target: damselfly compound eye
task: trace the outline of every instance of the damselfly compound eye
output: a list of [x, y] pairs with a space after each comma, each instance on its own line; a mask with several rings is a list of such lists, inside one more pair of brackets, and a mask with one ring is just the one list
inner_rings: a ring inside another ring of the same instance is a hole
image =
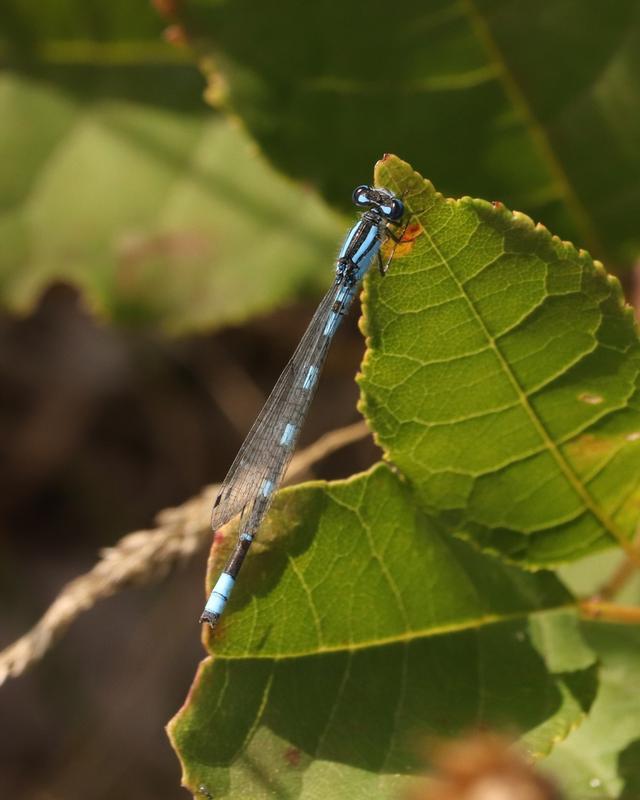
[[361, 208], [369, 208], [372, 204], [372, 200], [370, 196], [371, 188], [367, 185], [360, 185], [353, 190], [352, 198], [355, 205]]
[[397, 221], [401, 219], [403, 215], [405, 210], [404, 203], [400, 199], [396, 198], [391, 202], [391, 207], [389, 213], [385, 216], [391, 221]]

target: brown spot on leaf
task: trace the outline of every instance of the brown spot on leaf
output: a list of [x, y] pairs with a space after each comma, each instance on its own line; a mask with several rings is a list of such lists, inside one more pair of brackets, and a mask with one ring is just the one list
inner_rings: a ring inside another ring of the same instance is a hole
[[567, 448], [573, 457], [580, 456], [594, 456], [607, 455], [616, 445], [616, 441], [608, 437], [597, 436], [592, 434], [587, 433], [578, 437], [578, 438], [568, 444]]
[[422, 229], [419, 223], [413, 221], [404, 229], [401, 240], [398, 244], [391, 239], [386, 240], [383, 250], [383, 256], [386, 261], [393, 253], [393, 258], [404, 257], [408, 255], [411, 251], [415, 242], [422, 233]]
[[412, 242], [416, 239], [421, 235], [421, 225], [417, 222], [411, 222], [405, 229], [402, 238], [402, 243]]
[[152, 0], [152, 5], [159, 15], [167, 19], [175, 18], [182, 9], [183, 4], [183, 0]]
[[577, 396], [581, 402], [592, 405], [598, 405], [604, 402], [604, 398], [600, 395], [584, 392]]
[[170, 44], [176, 46], [184, 46], [188, 44], [188, 36], [184, 27], [178, 24], [174, 24], [167, 27], [163, 32], [164, 39]]
[[301, 758], [301, 753], [299, 749], [294, 747], [289, 747], [285, 752], [284, 756], [287, 763], [290, 767], [295, 767], [299, 766]]

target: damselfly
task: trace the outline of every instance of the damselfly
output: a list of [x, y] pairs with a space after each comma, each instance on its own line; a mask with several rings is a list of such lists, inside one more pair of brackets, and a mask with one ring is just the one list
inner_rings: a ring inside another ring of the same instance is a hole
[[404, 203], [389, 190], [361, 185], [354, 190], [353, 201], [364, 212], [348, 233], [337, 258], [334, 284], [322, 300], [296, 350], [277, 382], [239, 451], [224, 481], [214, 504], [211, 525], [215, 531], [237, 514], [242, 514], [238, 541], [210, 595], [200, 620], [215, 627], [223, 611], [243, 562], [291, 459], [296, 442], [315, 390], [332, 338], [352, 303], [359, 284], [373, 261], [377, 258], [381, 273], [385, 273], [393, 255], [383, 264], [380, 249], [388, 236], [398, 243], [402, 237], [395, 234], [389, 225], [399, 225], [404, 213]]

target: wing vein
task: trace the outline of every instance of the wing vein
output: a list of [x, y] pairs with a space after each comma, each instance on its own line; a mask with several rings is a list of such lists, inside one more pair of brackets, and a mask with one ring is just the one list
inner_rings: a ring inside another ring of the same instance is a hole
[[332, 337], [324, 334], [326, 322], [342, 285], [336, 283], [331, 287], [322, 300], [290, 360], [285, 367], [254, 423], [229, 470], [214, 504], [211, 521], [212, 527], [216, 529], [244, 510], [249, 502], [259, 496], [266, 480], [271, 481], [270, 491], [274, 491], [291, 459], [302, 424], [314, 395], [320, 373], [324, 364]]

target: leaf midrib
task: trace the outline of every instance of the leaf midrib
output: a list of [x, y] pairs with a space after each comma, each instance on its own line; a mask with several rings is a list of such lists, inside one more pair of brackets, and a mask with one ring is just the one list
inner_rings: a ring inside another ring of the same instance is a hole
[[351, 643], [340, 643], [333, 645], [325, 645], [308, 650], [293, 651], [288, 653], [276, 653], [272, 651], [245, 653], [234, 653], [216, 652], [215, 640], [206, 648], [214, 654], [217, 661], [241, 661], [262, 660], [281, 661], [304, 658], [309, 658], [339, 653], [351, 653], [357, 651], [394, 645], [411, 643], [415, 641], [458, 632], [479, 630], [485, 626], [510, 622], [552, 612], [564, 610], [575, 610], [576, 606], [574, 600], [564, 603], [542, 608], [522, 610], [504, 614], [487, 614], [468, 620], [406, 631], [401, 634], [396, 634], [371, 640], [366, 639]]
[[475, 0], [461, 0], [466, 11], [471, 27], [484, 48], [490, 61], [494, 62], [496, 66], [497, 78], [501, 83], [508, 98], [515, 109], [519, 110], [528, 129], [533, 146], [547, 166], [574, 221], [583, 238], [585, 246], [601, 257], [605, 257], [606, 251], [601, 241], [592, 218], [579, 196], [552, 143], [546, 129], [538, 119], [521, 85], [517, 80], [495, 38], [488, 22], [476, 4]]
[[617, 526], [612, 518], [601, 510], [585, 485], [559, 450], [543, 422], [530, 403], [528, 397], [495, 339], [490, 333], [474, 303], [447, 260], [427, 230], [420, 215], [416, 213], [415, 218], [424, 234], [443, 265], [447, 270], [467, 304], [487, 341], [499, 361], [502, 370], [510, 382], [518, 397], [522, 406], [546, 448], [573, 489], [580, 498], [586, 509], [590, 511], [599, 524], [616, 540], [634, 562], [640, 566], [640, 556], [629, 540]]

